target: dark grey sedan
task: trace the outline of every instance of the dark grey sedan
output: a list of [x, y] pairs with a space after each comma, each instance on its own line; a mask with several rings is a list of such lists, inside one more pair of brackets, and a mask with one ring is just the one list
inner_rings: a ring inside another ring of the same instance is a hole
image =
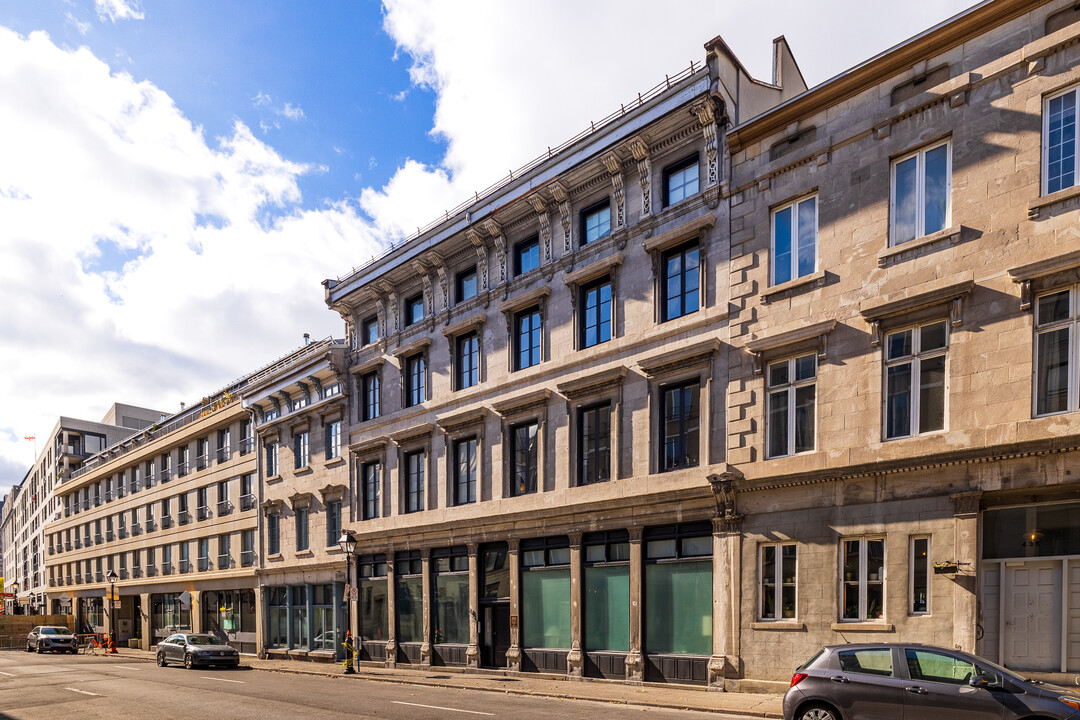
[[238, 651], [209, 634], [200, 634], [180, 633], [172, 635], [158, 643], [156, 657], [158, 666], [165, 667], [169, 662], [181, 663], [188, 669], [204, 666], [223, 666], [236, 667], [240, 664]]
[[783, 703], [785, 720], [981, 720], [1015, 720], [1038, 717], [1044, 720], [1080, 720], [1080, 692], [1075, 688], [1065, 688], [1023, 678], [1009, 670], [971, 654], [937, 647], [911, 644], [851, 644], [824, 648], [795, 672]]

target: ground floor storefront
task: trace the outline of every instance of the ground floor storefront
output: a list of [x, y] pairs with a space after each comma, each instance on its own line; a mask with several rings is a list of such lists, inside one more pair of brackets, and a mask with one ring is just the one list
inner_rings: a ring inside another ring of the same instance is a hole
[[263, 574], [259, 591], [265, 611], [262, 619], [265, 623], [265, 646], [260, 650], [270, 657], [331, 661], [344, 659], [346, 653], [344, 644], [349, 626], [348, 608], [345, 599], [346, 586], [343, 561], [335, 567]]

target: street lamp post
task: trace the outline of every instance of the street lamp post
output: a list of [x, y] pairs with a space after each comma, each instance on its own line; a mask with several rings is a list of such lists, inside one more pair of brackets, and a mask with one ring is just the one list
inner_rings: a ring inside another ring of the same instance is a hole
[[107, 598], [109, 605], [109, 613], [108, 613], [110, 628], [110, 646], [108, 652], [110, 654], [117, 654], [116, 647], [115, 598], [115, 584], [118, 580], [118, 576], [114, 570], [109, 570], [106, 579], [110, 586], [109, 597]]
[[[346, 577], [350, 599], [354, 588], [353, 561], [357, 546], [357, 539], [351, 531], [346, 529], [339, 540], [339, 544], [346, 557], [347, 568]], [[355, 655], [354, 646], [355, 640], [351, 635], [351, 630], [347, 629], [345, 647], [347, 656], [343, 671], [344, 675], [356, 673], [354, 661]], [[345, 604], [349, 611], [347, 624], [351, 626], [351, 601]]]

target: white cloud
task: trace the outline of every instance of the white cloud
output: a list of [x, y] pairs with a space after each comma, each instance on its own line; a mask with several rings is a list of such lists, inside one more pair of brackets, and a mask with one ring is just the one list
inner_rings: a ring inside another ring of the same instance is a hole
[[95, 0], [95, 5], [99, 18], [103, 21], [107, 19], [114, 23], [120, 20], [143, 20], [145, 16], [141, 8], [141, 4], [136, 0], [129, 2], [126, 0]]
[[[0, 467], [29, 464], [22, 435], [47, 433], [59, 414], [98, 420], [113, 400], [173, 410], [298, 345], [302, 331], [317, 337], [342, 334], [341, 320], [324, 307], [320, 282], [379, 252], [375, 234], [353, 203], [341, 201], [316, 210], [300, 210], [299, 177], [326, 169], [288, 161], [238, 120], [223, 138], [206, 138], [159, 88], [113, 71], [87, 49], [61, 50], [43, 32], [24, 37], [0, 27], [0, 168], [0, 307], [0, 368], [0, 392], [5, 408], [0, 427]], [[19, 480], [5, 472], [0, 485]]]
[[270, 96], [260, 91], [256, 95], [252, 100], [253, 106], [257, 107], [271, 104], [272, 100]]
[[299, 120], [305, 117], [304, 111], [298, 106], [294, 106], [287, 101], [282, 108], [276, 112], [291, 120]]
[[405, 89], [397, 93], [390, 96], [392, 100], [399, 102], [403, 102], [407, 97], [409, 93], [409, 89]]
[[80, 22], [70, 11], [65, 14], [66, 21], [71, 25], [83, 36], [87, 35], [92, 26], [92, 22]]

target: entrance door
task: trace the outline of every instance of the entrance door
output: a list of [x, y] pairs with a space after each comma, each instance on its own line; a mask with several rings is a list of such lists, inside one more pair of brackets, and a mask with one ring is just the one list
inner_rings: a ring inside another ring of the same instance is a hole
[[1060, 670], [1061, 662], [1061, 563], [1056, 561], [1042, 562], [1027, 562], [1017, 565], [1006, 563], [1003, 588], [1005, 621], [1004, 660], [1005, 666], [1031, 670]]
[[502, 668], [507, 667], [506, 653], [510, 645], [510, 608], [508, 602], [481, 604], [481, 625], [480, 629], [481, 649], [481, 665], [485, 667]]

